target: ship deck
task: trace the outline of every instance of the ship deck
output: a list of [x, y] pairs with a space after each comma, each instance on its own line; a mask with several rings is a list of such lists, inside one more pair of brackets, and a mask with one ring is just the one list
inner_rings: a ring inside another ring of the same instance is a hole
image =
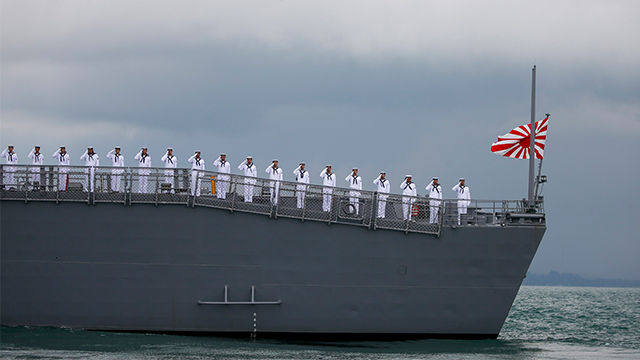
[[[260, 214], [274, 218], [282, 217], [366, 227], [373, 229], [386, 229], [440, 235], [443, 227], [476, 226], [539, 226], [545, 224], [544, 205], [542, 201], [529, 202], [522, 200], [469, 200], [466, 214], [458, 214], [458, 199], [435, 200], [424, 197], [415, 197], [336, 187], [330, 189], [331, 193], [327, 195], [325, 186], [284, 181], [279, 181], [206, 171], [197, 171], [196, 192], [191, 189], [191, 169], [97, 167], [92, 169], [81, 167], [3, 165], [0, 171], [0, 200], [70, 202], [85, 202], [91, 205], [102, 203], [120, 203], [126, 206], [137, 204], [176, 204], [191, 207], [206, 207], [224, 209], [234, 212], [243, 212]], [[323, 197], [329, 195], [331, 203], [330, 209], [323, 208]], [[380, 202], [386, 203], [383, 217], [379, 216]], [[245, 192], [251, 192], [252, 202], [244, 202]], [[405, 219], [403, 211], [412, 211], [412, 217]], [[431, 217], [431, 211], [438, 211], [435, 219]], [[298, 198], [302, 193], [304, 199], [299, 205]], [[224, 189], [224, 199], [217, 195]], [[89, 190], [93, 182], [93, 192]]]

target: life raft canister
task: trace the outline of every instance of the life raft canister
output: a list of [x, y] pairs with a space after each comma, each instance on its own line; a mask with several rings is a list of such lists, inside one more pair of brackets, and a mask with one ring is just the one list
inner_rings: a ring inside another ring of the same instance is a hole
[[412, 204], [411, 213], [412, 217], [417, 217], [419, 214], [419, 206], [415, 204]]

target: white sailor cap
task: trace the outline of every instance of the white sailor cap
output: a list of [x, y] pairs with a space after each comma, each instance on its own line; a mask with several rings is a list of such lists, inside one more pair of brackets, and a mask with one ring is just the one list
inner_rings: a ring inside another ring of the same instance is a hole
[[93, 146], [88, 146], [88, 149], [92, 149], [93, 151]]
[[326, 164], [325, 167], [331, 167], [331, 164]]
[[465, 181], [465, 178], [460, 178], [459, 181]]
[[201, 151], [199, 150], [195, 150], [195, 153], [201, 153]]
[[60, 145], [60, 148], [65, 148], [66, 150], [66, 146], [64, 145]]
[[405, 174], [405, 179], [408, 178], [412, 178], [412, 175], [411, 174], [407, 174], [406, 176]]
[[121, 149], [121, 147], [119, 146], [115, 146], [114, 150], [115, 149]]
[[167, 148], [167, 151], [171, 150], [169, 151], [171, 151], [175, 150], [171, 147]]
[[225, 156], [228, 154], [225, 153], [221, 153], [220, 156]]
[[438, 180], [438, 177], [433, 177], [432, 180]]
[[141, 148], [144, 149], [148, 150], [148, 148], [144, 146]]
[[278, 159], [274, 159], [273, 158], [272, 163], [278, 162]]
[[386, 172], [384, 171], [380, 171], [380, 174], [386, 174]]
[[356, 167], [352, 168], [352, 171], [357, 171], [358, 169], [359, 168]]
[[14, 147], [14, 145], [12, 144], [8, 144], [7, 147]]
[[249, 159], [252, 159], [252, 156], [248, 156], [245, 158]]
[[39, 145], [35, 145], [34, 148], [39, 148], [42, 146]]
[[305, 162], [300, 162], [299, 165], [306, 165]]

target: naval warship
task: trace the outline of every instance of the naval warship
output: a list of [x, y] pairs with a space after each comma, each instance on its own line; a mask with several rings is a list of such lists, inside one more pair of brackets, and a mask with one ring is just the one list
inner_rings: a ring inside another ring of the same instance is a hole
[[[7, 326], [46, 326], [108, 331], [208, 334], [255, 337], [396, 339], [401, 338], [497, 338], [546, 229], [543, 200], [471, 200], [466, 214], [457, 215], [457, 199], [433, 202], [426, 198], [389, 194], [387, 199], [372, 191], [333, 188], [330, 211], [323, 211], [323, 186], [309, 185], [300, 190], [298, 183], [282, 181], [272, 198], [273, 180], [253, 178], [199, 171], [196, 193], [190, 189], [191, 169], [131, 168], [75, 167], [3, 165], [0, 176], [1, 234], [1, 324]], [[411, 203], [412, 219], [403, 219], [402, 206]], [[303, 206], [298, 207], [296, 194], [302, 190], [306, 194]], [[253, 195], [253, 202], [243, 202], [246, 186]], [[383, 218], [378, 216], [379, 201], [387, 202]], [[438, 207], [437, 221], [430, 219], [430, 207]], [[222, 197], [219, 188], [227, 189]]]

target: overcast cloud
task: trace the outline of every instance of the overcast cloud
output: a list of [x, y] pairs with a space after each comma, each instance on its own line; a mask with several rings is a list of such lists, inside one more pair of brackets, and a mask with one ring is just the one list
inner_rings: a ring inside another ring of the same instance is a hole
[[345, 177], [352, 166], [359, 166], [367, 188], [380, 170], [386, 170], [395, 187], [406, 173], [413, 174], [422, 191], [432, 176], [439, 176], [447, 189], [462, 175], [467, 178], [475, 199], [519, 199], [526, 196], [528, 163], [499, 157], [488, 151], [492, 142], [515, 126], [529, 122], [531, 67], [538, 65], [537, 119], [552, 113], [543, 170], [550, 178], [544, 190], [549, 229], [531, 268], [531, 272], [566, 271], [588, 276], [640, 279], [640, 236], [635, 225], [639, 214], [640, 140], [640, 2], [634, 1], [383, 1], [46, 1], [1, 1], [1, 144], [14, 143], [23, 164], [32, 145], [40, 143], [47, 155], [61, 144], [66, 144], [76, 165], [86, 146], [93, 145], [102, 157], [115, 145], [122, 145], [128, 164], [141, 145], [147, 145], [156, 162], [168, 146], [174, 147], [183, 167], [194, 148], [201, 148], [209, 166], [222, 150], [236, 166], [249, 153], [261, 167], [278, 156], [288, 181], [297, 162], [305, 160], [313, 173], [329, 162]]

